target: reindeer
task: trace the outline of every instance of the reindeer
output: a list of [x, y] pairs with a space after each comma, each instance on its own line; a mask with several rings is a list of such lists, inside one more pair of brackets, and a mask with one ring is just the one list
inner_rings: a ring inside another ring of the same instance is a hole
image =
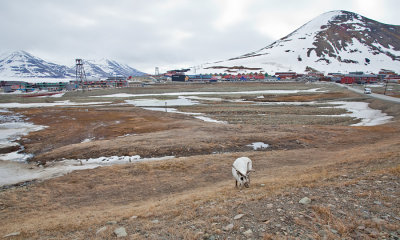
[[252, 168], [252, 160], [247, 157], [240, 157], [235, 160], [232, 166], [232, 174], [236, 181], [235, 182], [235, 186], [238, 187], [238, 183], [239, 183], [239, 187], [245, 186], [247, 188], [249, 187], [250, 181], [250, 172], [254, 171]]

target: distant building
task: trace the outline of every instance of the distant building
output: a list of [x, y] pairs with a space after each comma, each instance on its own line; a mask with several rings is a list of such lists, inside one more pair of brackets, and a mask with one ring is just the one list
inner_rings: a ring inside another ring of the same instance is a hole
[[171, 76], [172, 80], [172, 81], [181, 82], [185, 82], [186, 80], [186, 76], [184, 75], [178, 75], [176, 74]]
[[81, 82], [76, 80], [70, 81], [68, 86], [66, 87], [68, 90], [77, 89], [83, 86], [85, 88], [110, 88], [123, 87], [127, 87], [130, 85], [125, 77], [110, 77], [104, 80], [99, 79], [93, 80], [89, 80]]
[[379, 79], [382, 81], [393, 82], [400, 83], [400, 75], [399, 75], [395, 72], [391, 70], [381, 70], [378, 75]]
[[386, 82], [399, 83], [400, 85], [400, 75], [394, 74], [392, 75], [387, 75], [384, 77], [384, 81]]
[[276, 72], [275, 75], [278, 79], [293, 79], [297, 78], [297, 73], [295, 72]]
[[195, 75], [187, 75], [188, 79], [188, 81], [197, 82], [208, 82], [212, 80], [213, 76], [209, 74], [197, 74]]
[[30, 86], [34, 89], [40, 90], [53, 91], [60, 91], [66, 89], [67, 82], [60, 82], [52, 83], [46, 82], [42, 82], [40, 83], [35, 83]]
[[393, 71], [391, 70], [387, 70], [383, 69], [378, 73], [381, 75], [395, 75], [397, 74]]
[[187, 79], [185, 73], [188, 71], [190, 71], [190, 69], [183, 69], [179, 70], [171, 70], [166, 72], [168, 73], [164, 74], [168, 79], [169, 77], [172, 81], [181, 82], [185, 82]]
[[3, 89], [4, 92], [7, 93], [13, 92], [19, 90], [17, 91], [27, 92], [32, 91], [32, 87], [31, 84], [23, 81], [1, 81], [0, 85]]
[[320, 72], [308, 72], [307, 75], [311, 77], [319, 78], [323, 78], [324, 77], [324, 73]]

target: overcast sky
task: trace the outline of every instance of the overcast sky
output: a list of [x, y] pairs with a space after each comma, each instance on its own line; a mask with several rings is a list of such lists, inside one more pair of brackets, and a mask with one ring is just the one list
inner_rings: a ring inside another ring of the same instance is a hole
[[0, 0], [0, 52], [19, 50], [24, 50], [47, 61], [73, 66], [76, 58], [91, 59], [99, 59], [104, 58], [113, 59], [142, 71], [153, 73], [156, 66], [163, 72], [168, 69], [195, 65], [210, 61], [223, 60], [257, 50], [290, 33], [315, 17], [325, 12], [335, 10], [344, 10], [351, 11], [384, 23], [400, 25], [398, 0], [228, 0]]

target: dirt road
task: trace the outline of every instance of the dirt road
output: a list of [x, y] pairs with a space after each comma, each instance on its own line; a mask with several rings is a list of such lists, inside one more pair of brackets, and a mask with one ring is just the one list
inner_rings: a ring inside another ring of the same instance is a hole
[[[388, 96], [383, 94], [377, 93], [365, 94], [363, 89], [357, 88], [347, 85], [341, 85], [340, 83], [340, 86], [342, 86], [350, 90], [360, 94], [364, 94], [365, 96], [367, 96], [378, 99], [385, 101], [393, 102], [396, 103], [400, 103], [400, 98], [398, 97]], [[398, 96], [397, 94], [396, 96]]]

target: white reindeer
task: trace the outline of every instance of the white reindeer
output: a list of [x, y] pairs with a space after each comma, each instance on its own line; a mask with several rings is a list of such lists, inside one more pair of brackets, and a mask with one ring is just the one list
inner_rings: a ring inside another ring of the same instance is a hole
[[232, 174], [236, 181], [235, 186], [238, 187], [238, 183], [239, 183], [239, 187], [245, 186], [247, 188], [249, 187], [250, 181], [250, 172], [254, 171], [252, 168], [252, 162], [250, 158], [246, 157], [240, 157], [235, 160], [232, 166]]

